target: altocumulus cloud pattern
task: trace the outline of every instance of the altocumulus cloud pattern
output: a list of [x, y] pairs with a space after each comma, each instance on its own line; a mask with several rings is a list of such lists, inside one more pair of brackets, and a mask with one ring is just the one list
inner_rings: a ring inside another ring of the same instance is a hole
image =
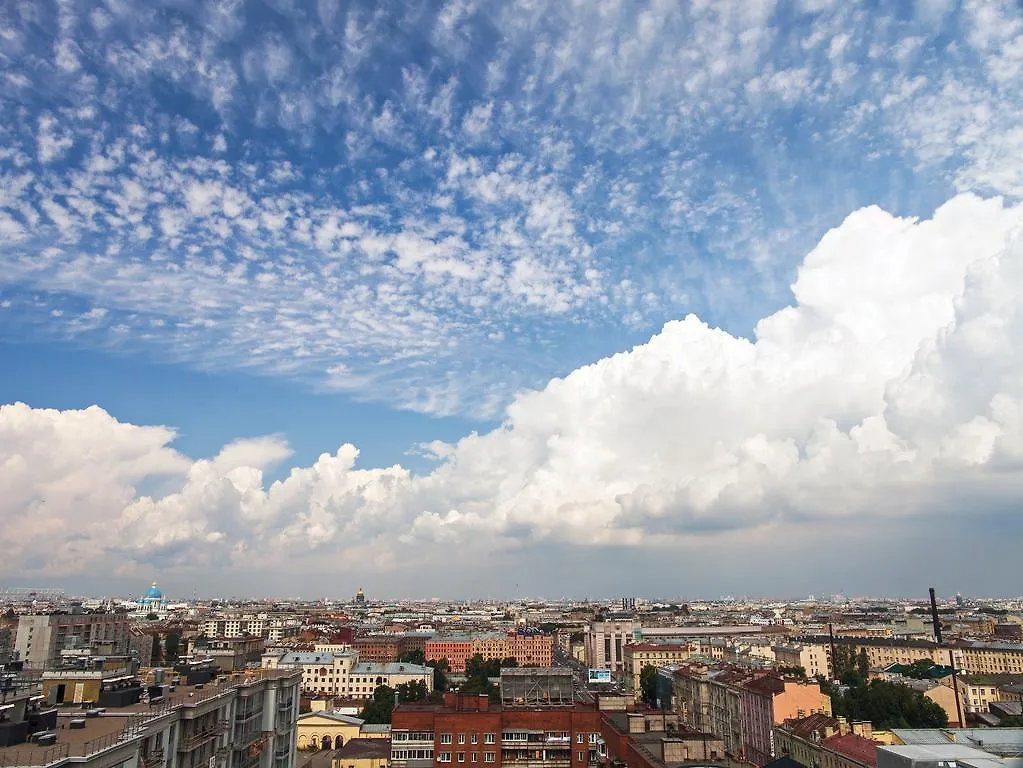
[[[124, 424], [100, 408], [60, 412], [13, 404], [0, 410], [0, 540], [19, 555], [6, 567], [73, 574], [99, 558], [182, 567], [337, 556], [380, 569], [424, 561], [462, 541], [492, 552], [539, 542], [598, 546], [725, 540], [817, 521], [953, 513], [965, 503], [991, 512], [1020, 504], [1023, 450], [1023, 250], [1019, 233], [1023, 185], [1023, 15], [1014, 3], [929, 0], [893, 7], [817, 1], [396, 3], [12, 2], [0, 7], [0, 315], [5, 336], [63, 340], [216, 370], [244, 370], [433, 414], [470, 413], [502, 420], [493, 431], [425, 446], [438, 463], [431, 473], [356, 467], [358, 449], [348, 444], [271, 484], [263, 474], [290, 456], [280, 436], [232, 443], [213, 459], [194, 460], [173, 449], [174, 428]], [[46, 526], [28, 523], [44, 500]]]

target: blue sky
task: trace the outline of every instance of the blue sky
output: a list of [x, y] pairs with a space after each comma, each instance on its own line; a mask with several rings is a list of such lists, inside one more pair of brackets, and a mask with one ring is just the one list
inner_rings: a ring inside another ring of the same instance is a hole
[[[24, 1], [0, 6], [0, 352], [0, 402], [67, 411], [97, 405], [120, 423], [172, 427], [168, 444], [190, 461], [215, 456], [231, 442], [271, 435], [288, 449], [258, 465], [269, 483], [349, 442], [359, 447], [358, 468], [402, 466], [421, 479], [456, 473], [449, 448], [466, 436], [516, 431], [512, 402], [532, 402], [554, 376], [576, 383], [591, 364], [647, 342], [670, 322], [693, 314], [737, 340], [754, 339], [757, 322], [803, 300], [790, 287], [823, 235], [866, 206], [925, 220], [959, 192], [1016, 201], [1023, 191], [1021, 10], [1014, 2], [831, 3], [826, 0], [522, 2], [167, 1]], [[399, 528], [424, 515], [468, 514], [454, 493], [405, 507]], [[501, 502], [485, 493], [472, 513], [488, 519]], [[129, 499], [160, 484], [131, 474]], [[817, 415], [856, 425], [865, 413], [836, 416], [824, 405]], [[497, 539], [515, 539], [516, 525], [501, 517]], [[704, 352], [692, 345], [676, 352], [695, 360]], [[573, 432], [562, 424], [547, 439]], [[156, 567], [135, 554], [138, 569]]]

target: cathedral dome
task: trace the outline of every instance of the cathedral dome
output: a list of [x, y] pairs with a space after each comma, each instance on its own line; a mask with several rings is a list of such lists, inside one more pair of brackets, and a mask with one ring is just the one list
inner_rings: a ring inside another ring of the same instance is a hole
[[145, 592], [144, 599], [154, 599], [158, 600], [163, 598], [162, 593], [157, 586], [156, 582], [153, 582], [149, 589]]

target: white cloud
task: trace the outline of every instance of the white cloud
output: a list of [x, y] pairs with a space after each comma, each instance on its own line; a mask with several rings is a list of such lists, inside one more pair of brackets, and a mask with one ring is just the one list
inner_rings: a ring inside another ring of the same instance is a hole
[[37, 149], [37, 155], [40, 162], [45, 164], [61, 158], [73, 145], [74, 141], [69, 134], [58, 129], [58, 122], [51, 114], [45, 113], [38, 120], [38, 132], [36, 137]]
[[[263, 471], [290, 454], [279, 437], [232, 444], [214, 458], [189, 464], [167, 447], [171, 431], [120, 424], [101, 411], [35, 411], [19, 404], [0, 411], [0, 480], [12, 491], [0, 503], [4, 519], [20, 520], [46, 496], [57, 547], [18, 526], [10, 568], [27, 559], [71, 569], [70, 552], [110, 552], [144, 564], [236, 566], [257, 552], [268, 565], [295, 554], [375, 552], [376, 568], [390, 567], [427, 547], [464, 543], [496, 549], [542, 539], [574, 544], [646, 545], [656, 541], [722, 537], [740, 529], [805, 526], [808, 521], [952, 513], [959, 493], [982, 492], [988, 505], [1019, 505], [1023, 446], [1023, 208], [963, 195], [944, 205], [927, 222], [898, 218], [873, 207], [854, 212], [807, 255], [792, 288], [797, 302], [761, 320], [752, 341], [709, 327], [694, 316], [670, 323], [647, 343], [584, 367], [514, 400], [501, 427], [487, 434], [420, 446], [441, 463], [433, 472], [415, 477], [401, 468], [355, 469], [357, 450], [349, 444], [267, 486]], [[183, 472], [181, 490], [136, 498], [132, 486], [149, 473]]]

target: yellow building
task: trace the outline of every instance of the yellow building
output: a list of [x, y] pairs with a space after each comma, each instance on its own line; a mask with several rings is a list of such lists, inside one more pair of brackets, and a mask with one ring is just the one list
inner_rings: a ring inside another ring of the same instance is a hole
[[367, 724], [361, 718], [330, 712], [321, 711], [303, 714], [298, 717], [296, 727], [297, 749], [337, 749], [354, 739], [385, 739], [390, 740], [390, 726]]
[[828, 674], [828, 654], [825, 647], [816, 644], [790, 643], [780, 643], [774, 646], [775, 662], [781, 667], [802, 667], [809, 678]]
[[669, 644], [635, 643], [624, 646], [623, 651], [624, 662], [623, 669], [623, 677], [626, 690], [632, 692], [637, 700], [641, 697], [640, 677], [644, 666], [662, 667], [689, 659], [693, 652], [692, 647], [687, 644]]
[[[859, 637], [835, 637], [836, 645], [852, 649], [857, 654], [861, 648], [866, 651], [869, 667], [887, 667], [895, 663], [908, 665], [921, 660], [929, 660], [936, 664], [949, 665], [950, 652], [956, 669], [969, 674], [1023, 674], [1023, 645], [1003, 642], [967, 642], [938, 645], [929, 641]], [[823, 653], [827, 660], [828, 675], [832, 675], [830, 643], [827, 638], [817, 637], [804, 641], [801, 645], [813, 648], [815, 653]]]
[[1007, 675], [959, 675], [956, 679], [964, 712], [968, 714], [988, 712], [990, 703], [1007, 700], [1018, 701], [1018, 694], [1007, 696], [1001, 688], [1006, 685], [1023, 683], [1023, 678]]

